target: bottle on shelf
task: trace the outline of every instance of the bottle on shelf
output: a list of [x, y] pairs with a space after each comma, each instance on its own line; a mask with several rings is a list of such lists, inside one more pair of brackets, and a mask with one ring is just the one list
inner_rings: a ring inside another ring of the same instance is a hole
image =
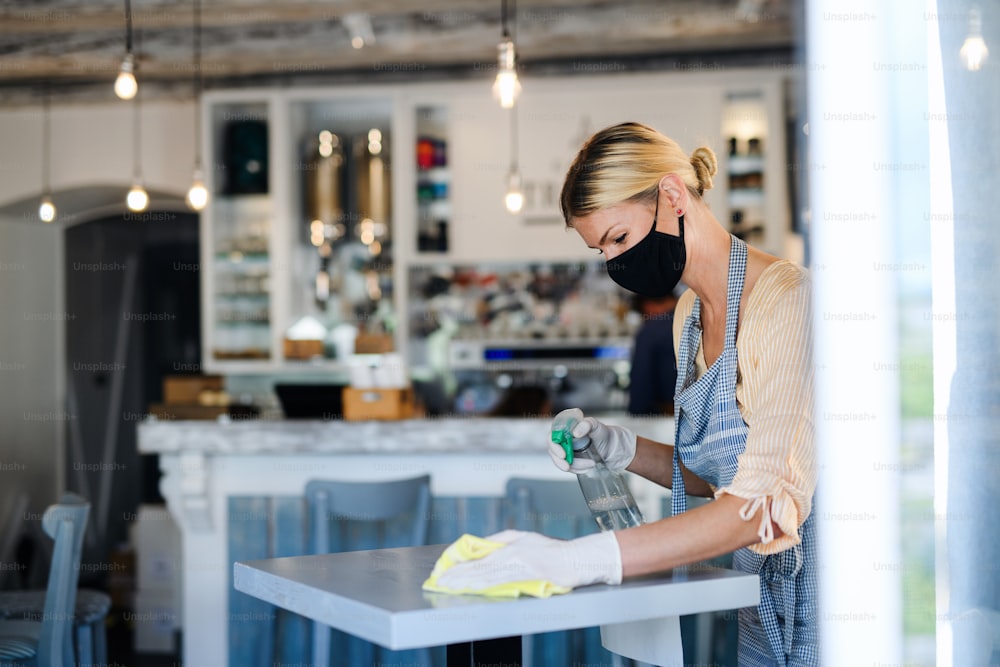
[[583, 443], [573, 438], [572, 430], [583, 417], [582, 411], [575, 409], [561, 412], [553, 423], [551, 438], [565, 449], [569, 464], [575, 459], [589, 459], [594, 465], [576, 475], [583, 494], [598, 526], [602, 531], [617, 530], [637, 526], [643, 523], [642, 515], [622, 473], [608, 468], [601, 455], [588, 439]]

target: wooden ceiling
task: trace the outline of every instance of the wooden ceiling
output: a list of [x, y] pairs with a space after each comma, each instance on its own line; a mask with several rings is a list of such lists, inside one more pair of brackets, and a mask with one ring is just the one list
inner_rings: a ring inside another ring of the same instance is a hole
[[[472, 76], [488, 76], [496, 61], [496, 47], [501, 31], [501, 0], [201, 0], [202, 72], [205, 88], [238, 86]], [[746, 64], [787, 63], [794, 58], [802, 0], [520, 0], [507, 0], [521, 68], [527, 73], [624, 71], [657, 67], [719, 68]], [[112, 84], [125, 50], [125, 0], [37, 0], [4, 4], [0, 10], [0, 104], [30, 103], [46, 90], [68, 102], [113, 100]], [[133, 36], [144, 97], [189, 98], [194, 90], [194, 0], [132, 0]], [[357, 14], [368, 15], [375, 40], [361, 49], [353, 48], [347, 24]]]

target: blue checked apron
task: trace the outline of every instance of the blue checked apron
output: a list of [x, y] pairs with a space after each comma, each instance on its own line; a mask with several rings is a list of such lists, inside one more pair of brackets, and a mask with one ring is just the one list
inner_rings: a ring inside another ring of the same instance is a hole
[[[729, 486], [737, 470], [738, 457], [745, 449], [748, 432], [736, 402], [737, 362], [736, 336], [740, 303], [746, 268], [747, 248], [741, 239], [731, 237], [724, 347], [720, 356], [700, 378], [695, 379], [695, 358], [701, 342], [700, 299], [696, 298], [692, 311], [685, 322], [679, 348], [675, 408], [675, 442], [672, 483], [672, 515], [687, 511], [686, 494], [679, 460], [694, 474], [718, 488]], [[760, 605], [739, 610], [739, 662], [740, 666], [815, 665], [819, 663], [816, 599], [816, 537], [814, 521], [815, 508], [800, 529], [801, 543], [778, 554], [762, 556], [745, 547], [734, 553], [733, 565], [736, 570], [760, 575]]]

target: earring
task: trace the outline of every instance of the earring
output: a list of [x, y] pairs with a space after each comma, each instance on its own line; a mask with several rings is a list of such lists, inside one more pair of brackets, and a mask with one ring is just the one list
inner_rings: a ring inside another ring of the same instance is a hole
[[679, 208], [677, 209], [676, 210], [676, 214], [678, 217], [682, 215], [683, 215], [683, 210]]

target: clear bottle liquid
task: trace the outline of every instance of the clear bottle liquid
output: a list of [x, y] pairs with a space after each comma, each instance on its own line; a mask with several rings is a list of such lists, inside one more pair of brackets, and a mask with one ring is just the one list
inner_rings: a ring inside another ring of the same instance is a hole
[[572, 429], [583, 415], [581, 411], [578, 418], [574, 415], [558, 416], [553, 426], [552, 437], [554, 442], [561, 444], [567, 449], [568, 461], [573, 462], [571, 457], [588, 459], [594, 462], [594, 466], [576, 475], [584, 496], [597, 524], [602, 531], [617, 530], [641, 525], [643, 521], [641, 513], [630, 491], [625, 478], [620, 472], [609, 469], [598, 451], [588, 442], [581, 449], [576, 449], [577, 444], [572, 438]]

